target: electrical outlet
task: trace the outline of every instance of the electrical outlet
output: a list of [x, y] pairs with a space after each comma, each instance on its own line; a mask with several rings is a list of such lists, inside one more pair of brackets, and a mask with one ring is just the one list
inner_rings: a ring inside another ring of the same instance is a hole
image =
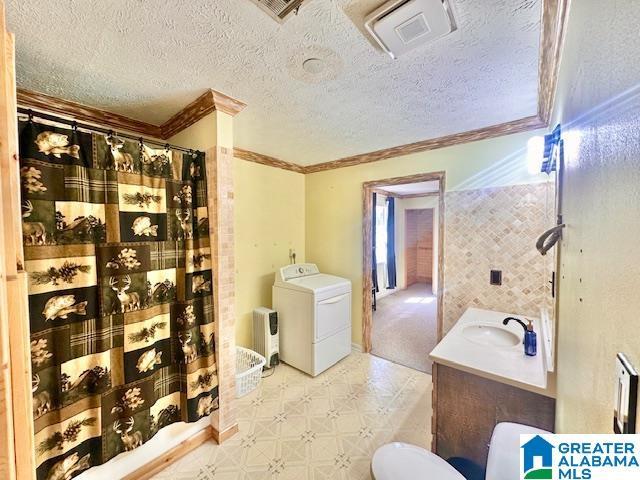
[[490, 284], [493, 285], [502, 285], [502, 271], [500, 270], [491, 270], [490, 273]]

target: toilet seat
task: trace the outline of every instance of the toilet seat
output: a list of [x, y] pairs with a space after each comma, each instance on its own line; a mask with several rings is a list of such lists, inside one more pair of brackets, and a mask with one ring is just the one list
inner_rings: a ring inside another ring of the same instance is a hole
[[458, 472], [443, 459], [425, 449], [413, 445], [396, 442], [382, 446], [374, 453], [371, 466], [373, 480], [465, 480], [463, 476]]

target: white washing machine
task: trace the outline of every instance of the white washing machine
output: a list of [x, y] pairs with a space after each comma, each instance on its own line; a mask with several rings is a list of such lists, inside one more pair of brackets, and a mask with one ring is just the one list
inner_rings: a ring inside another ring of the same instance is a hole
[[276, 274], [273, 289], [273, 307], [278, 313], [280, 340], [280, 359], [286, 363], [313, 376], [317, 375], [351, 353], [351, 283], [348, 279], [321, 273], [315, 264], [293, 264], [281, 268]]

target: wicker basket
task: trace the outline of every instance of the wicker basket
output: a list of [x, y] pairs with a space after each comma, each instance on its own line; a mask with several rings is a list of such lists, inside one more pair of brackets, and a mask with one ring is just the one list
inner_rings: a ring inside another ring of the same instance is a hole
[[237, 346], [236, 349], [236, 373], [235, 377], [236, 383], [236, 397], [239, 398], [249, 393], [259, 386], [262, 376], [263, 367], [266, 363], [266, 359], [259, 354], [249, 349]]

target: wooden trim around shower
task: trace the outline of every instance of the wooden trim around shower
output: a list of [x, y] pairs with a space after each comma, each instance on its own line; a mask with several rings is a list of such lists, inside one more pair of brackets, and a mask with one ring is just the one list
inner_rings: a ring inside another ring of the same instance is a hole
[[238, 432], [238, 425], [236, 424], [222, 432], [218, 432], [213, 426], [208, 426], [199, 432], [185, 440], [168, 451], [131, 473], [125, 476], [122, 480], [147, 480], [164, 470], [168, 466], [208, 441], [213, 441], [218, 444], [222, 444], [226, 440]]
[[202, 430], [180, 443], [168, 451], [156, 457], [146, 464], [125, 476], [122, 480], [146, 480], [151, 478], [162, 471], [168, 466], [206, 442], [214, 439], [214, 430], [212, 426], [207, 426]]
[[0, 54], [2, 58], [0, 78], [0, 199], [2, 206], [0, 213], [0, 296], [0, 478], [10, 480], [34, 480], [36, 472], [32, 398], [32, 381], [27, 292], [28, 278], [25, 269], [22, 236], [22, 225], [17, 125], [15, 120], [16, 104], [15, 75], [15, 37], [6, 31], [4, 3], [0, 0]]
[[362, 292], [362, 344], [364, 353], [370, 353], [372, 344], [372, 328], [373, 318], [372, 303], [373, 297], [372, 292], [373, 284], [371, 276], [372, 268], [372, 254], [371, 250], [372, 244], [372, 193], [386, 186], [395, 185], [417, 183], [428, 181], [439, 181], [438, 195], [439, 199], [438, 209], [439, 213], [438, 232], [438, 278], [437, 301], [437, 337], [439, 342], [443, 335], [443, 325], [444, 311], [443, 294], [445, 285], [444, 270], [444, 234], [445, 204], [444, 197], [446, 172], [433, 172], [371, 181], [363, 183], [363, 193], [362, 197], [363, 207], [362, 227], [363, 247]]

